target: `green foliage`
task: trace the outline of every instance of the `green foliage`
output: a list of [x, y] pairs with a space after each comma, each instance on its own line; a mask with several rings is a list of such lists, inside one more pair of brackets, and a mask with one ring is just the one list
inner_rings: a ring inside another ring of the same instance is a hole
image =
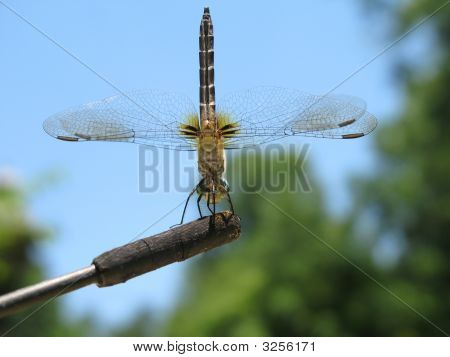
[[106, 335], [111, 336], [123, 337], [146, 336], [154, 336], [156, 332], [155, 329], [159, 322], [154, 318], [153, 314], [146, 310], [141, 310], [136, 313], [135, 316], [128, 321], [123, 326], [119, 326], [110, 330], [111, 331], [106, 331]]
[[[392, 274], [392, 289], [438, 326], [449, 333], [450, 291], [448, 284], [450, 280], [450, 241], [447, 236], [450, 229], [450, 188], [448, 184], [450, 177], [450, 141], [450, 127], [448, 123], [450, 116], [450, 105], [448, 98], [450, 83], [450, 58], [448, 50], [450, 35], [449, 18], [450, 6], [446, 6], [429, 21], [428, 26], [432, 26], [437, 47], [436, 60], [431, 71], [424, 73], [408, 70], [405, 85], [407, 98], [404, 111], [397, 120], [381, 129], [376, 137], [380, 158], [379, 173], [371, 180], [359, 182], [360, 192], [355, 211], [356, 220], [361, 218], [361, 212], [376, 212], [378, 241], [387, 235], [392, 235], [392, 239], [400, 237], [404, 244], [403, 252]], [[439, 1], [416, 1], [398, 10], [402, 26], [408, 26], [429, 14], [443, 4]], [[439, 330], [419, 318], [410, 322], [410, 328], [413, 334], [422, 335], [442, 335]]]
[[[320, 241], [264, 200], [259, 194], [235, 194], [237, 210], [242, 218], [244, 233], [239, 242], [218, 253], [213, 252], [200, 259], [191, 272], [188, 284], [189, 289], [184, 296], [179, 309], [172, 319], [167, 332], [172, 335], [209, 336], [275, 336], [298, 335], [352, 335], [356, 331], [364, 331], [367, 325], [366, 308], [369, 301], [362, 299], [378, 289], [358, 271]], [[309, 193], [282, 192], [278, 193], [261, 192], [264, 196], [280, 207], [342, 254], [358, 262], [368, 261], [367, 252], [353, 248], [349, 239], [349, 226], [335, 221], [325, 215], [320, 194], [316, 191]], [[287, 172], [290, 163], [277, 163], [272, 169], [276, 172]], [[373, 271], [371, 264], [364, 263], [366, 270]], [[260, 162], [257, 157], [252, 159]]]
[[[27, 207], [27, 197], [34, 191], [54, 182], [53, 178], [59, 178], [53, 174], [39, 179], [36, 184], [31, 185], [32, 190], [25, 190], [16, 183], [5, 180], [0, 176], [0, 295], [10, 292], [41, 281], [45, 279], [41, 263], [36, 257], [36, 248], [44, 240], [50, 238], [50, 231], [38, 224], [30, 217]], [[99, 325], [92, 316], [87, 315], [82, 318], [74, 318], [69, 311], [61, 308], [61, 296], [53, 300], [38, 304], [25, 310], [0, 319], [0, 335], [13, 336], [135, 336], [147, 336], [153, 334], [156, 323], [149, 311], [142, 311], [134, 318], [120, 326], [113, 328]]]
[[[34, 248], [40, 241], [49, 237], [49, 231], [33, 222], [26, 209], [26, 199], [19, 187], [11, 183], [0, 183], [0, 295], [40, 281], [44, 278], [40, 264], [34, 258]], [[66, 320], [62, 315], [59, 302], [51, 302], [28, 318], [28, 316], [37, 306], [24, 312], [17, 313], [9, 317], [0, 319], [0, 334], [10, 336], [55, 336], [88, 335], [90, 326], [89, 320], [75, 322]]]

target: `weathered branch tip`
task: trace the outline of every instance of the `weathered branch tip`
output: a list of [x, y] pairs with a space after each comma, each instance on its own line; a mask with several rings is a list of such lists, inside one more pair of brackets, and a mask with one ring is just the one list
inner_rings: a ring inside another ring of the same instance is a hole
[[175, 227], [165, 232], [133, 242], [106, 252], [95, 258], [90, 266], [65, 275], [23, 288], [4, 295], [0, 297], [0, 317], [6, 316], [35, 303], [50, 300], [93, 283], [100, 287], [105, 287], [124, 282], [132, 278], [175, 262], [182, 261], [201, 253], [238, 239], [240, 235], [240, 218], [230, 212], [226, 211]]

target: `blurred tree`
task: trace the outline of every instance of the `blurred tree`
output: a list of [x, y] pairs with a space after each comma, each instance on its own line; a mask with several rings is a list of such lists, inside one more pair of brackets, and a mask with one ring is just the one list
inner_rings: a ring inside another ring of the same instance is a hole
[[[24, 194], [14, 181], [0, 178], [0, 295], [44, 279], [42, 268], [34, 257], [34, 251], [38, 242], [49, 237], [49, 231], [33, 222], [26, 209], [26, 199]], [[4, 318], [0, 319], [0, 335], [7, 334], [7, 336], [72, 336], [87, 335], [91, 333], [89, 319], [77, 321], [67, 320], [61, 312], [59, 301], [53, 301], [27, 318], [33, 309]]]
[[[376, 137], [380, 161], [377, 175], [372, 179], [359, 182], [358, 201], [355, 205], [355, 219], [360, 220], [370, 211], [378, 226], [376, 245], [389, 244], [400, 251], [398, 259], [391, 272], [393, 279], [391, 288], [430, 320], [446, 332], [450, 334], [450, 286], [450, 241], [449, 237], [450, 227], [450, 124], [450, 104], [449, 100], [450, 82], [450, 3], [437, 0], [418, 0], [399, 4], [384, 4], [386, 10], [397, 17], [400, 31], [407, 28], [443, 5], [448, 3], [425, 24], [431, 32], [428, 45], [430, 53], [426, 58], [406, 60], [398, 68], [399, 80], [405, 89], [406, 99], [404, 111], [395, 121], [379, 130]], [[403, 318], [413, 335], [443, 335], [440, 331], [420, 318], [383, 314], [382, 318]]]
[[[41, 241], [50, 237], [50, 231], [35, 223], [27, 212], [27, 195], [14, 179], [0, 173], [0, 295], [46, 279], [39, 261], [36, 257], [36, 248]], [[0, 335], [13, 336], [148, 336], [153, 334], [156, 323], [152, 313], [146, 310], [140, 312], [134, 317], [118, 326], [108, 326], [88, 315], [81, 318], [70, 317], [70, 312], [61, 308], [61, 297], [47, 303], [41, 303], [23, 311], [4, 318], [0, 319]], [[58, 179], [59, 175], [52, 172], [32, 183], [33, 190], [44, 188]]]
[[[450, 38], [449, 5], [426, 24], [434, 33], [437, 58], [432, 71], [422, 72], [411, 66], [402, 66], [400, 80], [406, 89], [407, 98], [404, 112], [397, 120], [378, 130], [376, 136], [379, 155], [379, 170], [373, 178], [356, 180], [356, 198], [353, 212], [345, 222], [337, 222], [325, 212], [319, 190], [314, 186], [314, 193], [296, 194], [289, 192], [261, 193], [268, 198], [396, 294], [397, 298], [379, 286], [256, 194], [235, 194], [237, 210], [242, 217], [244, 234], [236, 244], [198, 259], [191, 269], [186, 291], [178, 308], [169, 321], [165, 332], [169, 335], [258, 336], [308, 335], [331, 336], [385, 336], [444, 335], [428, 319], [444, 330], [450, 332], [450, 268], [449, 264], [450, 242], [448, 235], [450, 228], [450, 148], [449, 133], [450, 104], [448, 99], [450, 75], [449, 43]], [[409, 2], [386, 2], [383, 6], [399, 25], [398, 30], [404, 29], [441, 6], [443, 1], [422, 0]], [[285, 171], [287, 166], [278, 162], [272, 170]], [[423, 317], [413, 311], [411, 307], [422, 313]]]
[[[352, 335], [357, 331], [363, 334], [373, 334], [372, 328], [363, 312], [368, 310], [366, 296], [375, 293], [378, 288], [345, 260], [257, 194], [235, 193], [237, 211], [241, 214], [244, 233], [240, 240], [230, 247], [205, 255], [192, 266], [188, 288], [179, 308], [169, 323], [167, 333], [176, 335], [253, 336], [320, 335]], [[262, 194], [344, 255], [356, 261], [370, 261], [367, 252], [354, 248], [348, 238], [350, 226], [335, 221], [325, 213], [319, 190], [315, 187], [312, 193], [293, 193], [286, 190], [287, 184], [281, 192], [262, 192]], [[258, 183], [258, 177], [267, 177], [272, 173], [292, 173], [292, 167], [297, 164], [294, 155], [290, 154], [287, 161], [266, 162], [260, 156], [246, 157], [245, 163], [253, 168], [249, 173]], [[373, 266], [369, 263], [364, 266], [373, 275]], [[238, 163], [242, 171], [246, 171], [245, 166]], [[266, 163], [267, 171], [261, 166]]]
[[154, 336], [156, 332], [156, 328], [159, 324], [154, 315], [156, 315], [150, 311], [145, 309], [141, 309], [140, 312], [138, 309], [137, 313], [124, 324], [120, 326], [110, 329], [106, 332], [109, 336], [126, 337], [143, 336], [141, 337], [150, 336]]

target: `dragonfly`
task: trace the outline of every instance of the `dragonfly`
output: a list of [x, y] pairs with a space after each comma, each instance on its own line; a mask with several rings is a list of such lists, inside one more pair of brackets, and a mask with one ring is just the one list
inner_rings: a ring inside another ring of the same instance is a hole
[[224, 198], [228, 201], [233, 215], [234, 209], [230, 195], [230, 187], [225, 178], [225, 150], [244, 148], [294, 136], [340, 139], [353, 139], [365, 136], [376, 128], [377, 119], [367, 111], [365, 102], [357, 97], [338, 95], [315, 95], [295, 90], [277, 87], [260, 87], [240, 91], [227, 95], [216, 103], [214, 77], [214, 43], [213, 26], [209, 9], [205, 7], [201, 21], [199, 39], [199, 73], [200, 77], [199, 98], [199, 112], [188, 96], [152, 90], [126, 92], [66, 110], [49, 117], [43, 125], [45, 131], [57, 139], [70, 142], [101, 141], [114, 142], [128, 142], [176, 150], [196, 150], [198, 167], [201, 179], [187, 197], [181, 220], [182, 225], [189, 201], [196, 192], [199, 216], [203, 217], [200, 205], [202, 198], [206, 201], [207, 208], [214, 216], [217, 204]]

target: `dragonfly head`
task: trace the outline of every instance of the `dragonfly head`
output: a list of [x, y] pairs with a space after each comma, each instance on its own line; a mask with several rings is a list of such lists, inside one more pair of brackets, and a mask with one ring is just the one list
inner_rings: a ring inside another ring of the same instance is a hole
[[227, 182], [224, 178], [215, 179], [209, 178], [202, 179], [197, 188], [197, 194], [202, 195], [207, 202], [209, 201], [212, 204], [220, 202], [228, 193], [230, 191], [230, 187]]

